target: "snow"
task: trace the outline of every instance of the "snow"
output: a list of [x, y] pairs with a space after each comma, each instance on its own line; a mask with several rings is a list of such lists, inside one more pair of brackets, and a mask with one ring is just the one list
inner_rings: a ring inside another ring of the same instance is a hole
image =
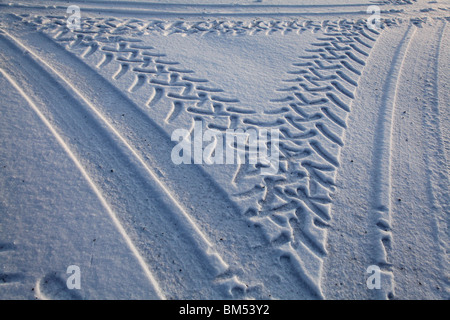
[[[242, 1], [179, 0], [165, 1], [49, 1], [0, 1], [0, 269], [0, 299], [449, 299], [448, 247], [450, 118], [449, 89], [449, 1], [282, 0]], [[176, 142], [170, 139], [176, 129], [194, 136], [200, 122], [202, 130], [258, 132], [277, 130], [280, 139], [263, 145], [273, 153], [277, 145], [280, 157], [274, 175], [263, 169], [266, 165], [247, 161], [221, 164], [176, 164], [171, 154]], [[67, 8], [71, 3], [80, 7], [81, 28], [69, 29]], [[380, 6], [380, 29], [368, 28], [368, 6]], [[373, 272], [379, 270], [379, 288], [367, 285]]]

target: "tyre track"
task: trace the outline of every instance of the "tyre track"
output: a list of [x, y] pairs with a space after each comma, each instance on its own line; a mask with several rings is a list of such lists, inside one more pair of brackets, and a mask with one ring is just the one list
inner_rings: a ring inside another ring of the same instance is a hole
[[[288, 257], [291, 265], [302, 279], [319, 297], [323, 296], [320, 288], [323, 259], [327, 254], [326, 245], [326, 236], [331, 216], [331, 195], [335, 189], [335, 180], [336, 169], [340, 166], [339, 151], [344, 144], [343, 138], [346, 126], [345, 118], [350, 111], [354, 93], [358, 85], [355, 75], [359, 77], [365, 64], [364, 59], [369, 56], [370, 49], [380, 33], [365, 29], [364, 23], [353, 23], [345, 21], [329, 22], [322, 35], [305, 51], [314, 54], [299, 56], [299, 62], [292, 64], [295, 68], [287, 74], [297, 76], [283, 81], [298, 85], [277, 91], [290, 93], [286, 96], [271, 101], [277, 104], [289, 103], [289, 113], [282, 114], [285, 121], [280, 129], [282, 134], [280, 152], [285, 163], [282, 176], [275, 182], [278, 189], [277, 197], [293, 205], [294, 209], [287, 223], [291, 227], [295, 226], [290, 237], [285, 239], [280, 247], [280, 257]], [[278, 214], [290, 205], [280, 205], [275, 203], [264, 210], [258, 210], [253, 219], [262, 226], [272, 239], [281, 237], [286, 226], [284, 221], [270, 219], [270, 215]], [[284, 143], [290, 141], [298, 147], [295, 154]], [[366, 49], [357, 41], [360, 37], [365, 37]], [[299, 141], [306, 132], [306, 143]], [[245, 179], [245, 174], [240, 177]]]
[[[117, 161], [112, 161], [119, 169], [129, 168], [130, 173], [128, 175], [135, 180], [128, 183], [128, 187], [133, 184], [140, 185], [144, 190], [149, 188], [154, 192], [153, 200], [159, 202], [158, 206], [167, 211], [172, 212], [176, 224], [180, 224], [184, 230], [180, 235], [195, 243], [194, 251], [199, 251], [203, 256], [214, 276], [219, 276], [226, 272], [228, 267], [214, 249], [211, 244], [180, 206], [170, 195], [158, 179], [141, 158], [125, 140], [95, 108], [82, 98], [81, 102], [72, 97], [74, 105], [78, 108], [70, 109], [60, 124], [59, 122], [58, 130], [63, 130], [66, 139], [73, 141], [77, 140], [92, 141], [98, 140], [98, 144], [107, 147], [108, 152], [99, 158], [103, 159], [112, 158]], [[135, 198], [130, 191], [125, 190], [117, 191], [110, 187], [104, 185], [104, 181], [98, 181], [98, 177], [92, 176], [95, 171], [90, 165], [88, 170], [93, 171], [89, 174], [85, 171], [86, 163], [81, 164], [79, 160], [70, 149], [74, 149], [85, 156], [90, 153], [83, 149], [78, 145], [73, 144], [69, 147], [57, 132], [44, 117], [48, 124], [60, 143], [62, 143], [65, 149], [80, 169], [85, 177], [91, 185], [109, 213], [121, 233], [125, 238], [131, 249], [138, 259], [161, 297], [163, 297], [156, 283], [152, 277], [147, 265], [140, 256], [138, 251], [134, 246], [132, 241], [125, 230], [118, 221], [115, 214], [109, 206], [104, 197], [97, 187], [104, 190], [103, 195], [113, 191], [117, 194], [122, 194], [128, 200]], [[41, 73], [48, 74], [50, 79], [53, 79], [52, 72], [56, 78], [62, 80], [58, 74], [35, 56], [33, 57], [42, 63], [43, 68], [35, 66], [35, 62], [28, 58], [15, 64], [15, 66], [22, 64], [28, 66], [27, 74], [33, 78], [33, 74], [30, 70], [40, 70]], [[85, 126], [81, 128], [79, 132], [91, 133], [88, 139], [81, 137], [70, 129], [72, 127], [78, 127], [81, 123], [94, 124], [94, 128]], [[69, 90], [69, 96], [74, 97], [79, 96], [79, 93], [68, 85], [69, 89], [53, 84], [47, 87], [58, 88], [63, 96], [66, 95], [65, 90]], [[1, 40], [5, 43], [5, 47], [9, 47], [13, 50], [17, 50], [14, 56], [21, 57], [20, 52], [6, 37], [2, 36]], [[54, 110], [45, 110], [50, 113], [54, 121], [63, 115]], [[124, 182], [126, 175], [120, 175], [121, 182], [116, 184], [116, 186]], [[36, 106], [25, 94], [24, 96], [31, 105]], [[120, 219], [127, 220], [123, 215], [125, 213], [119, 212]], [[71, 120], [75, 121], [76, 117], [80, 118], [76, 126]], [[38, 96], [42, 89], [34, 88]], [[142, 234], [133, 234], [139, 239]], [[111, 199], [107, 199], [116, 205], [115, 200]], [[46, 106], [57, 105], [54, 101], [53, 104], [46, 104]], [[36, 108], [37, 112], [43, 117], [42, 113]], [[114, 178], [107, 179], [114, 183]], [[130, 212], [137, 209], [128, 208]], [[172, 250], [177, 246], [171, 245]], [[192, 252], [193, 257], [198, 253]], [[98, 150], [99, 156], [103, 152]], [[122, 171], [116, 169], [118, 174]], [[70, 120], [66, 117], [70, 114]], [[18, 90], [22, 90], [18, 85]], [[147, 224], [146, 228], [151, 228]], [[90, 161], [96, 161], [91, 158]]]
[[388, 256], [388, 251], [391, 246], [392, 238], [391, 224], [392, 198], [391, 166], [393, 130], [393, 120], [395, 109], [400, 76], [408, 49], [416, 30], [414, 25], [410, 24], [406, 32], [395, 53], [383, 92], [380, 111], [376, 130], [377, 134], [374, 144], [373, 173], [372, 177], [374, 186], [373, 195], [372, 222], [375, 227], [375, 231], [373, 243], [375, 247], [373, 259], [384, 273], [386, 280], [384, 281], [383, 290], [377, 290], [378, 298], [391, 299], [395, 297], [395, 283]]
[[[211, 4], [207, 5], [203, 4], [187, 4], [183, 5], [179, 4], [175, 7], [169, 4], [143, 3], [129, 3], [125, 6], [116, 5], [116, 3], [105, 6], [97, 5], [101, 3], [88, 2], [83, 4], [83, 11], [109, 16], [114, 15], [127, 15], [131, 17], [141, 16], [150, 17], [172, 16], [173, 17], [183, 17], [228, 16], [241, 17], [284, 16], [289, 17], [293, 16], [316, 15], [364, 15], [367, 4], [352, 4], [332, 5], [332, 7], [338, 7], [344, 9], [339, 11], [329, 10], [331, 5], [235, 5], [237, 4], [229, 5], [221, 4], [217, 5]], [[6, 4], [0, 4], [0, 7], [6, 7], [10, 9], [34, 10], [33, 11], [54, 9], [57, 12], [61, 10], [66, 11], [68, 5], [64, 2], [54, 4], [50, 7], [47, 5], [16, 3]], [[112, 26], [120, 26], [116, 24], [110, 23]], [[139, 26], [134, 27], [139, 29]]]
[[[172, 194], [179, 199], [185, 201], [188, 199], [199, 198], [201, 203], [206, 203], [206, 209], [189, 206], [189, 214], [197, 219], [209, 218], [213, 215], [207, 213], [214, 205], [220, 208], [214, 208], [215, 215], [220, 215], [220, 220], [226, 220], [235, 215], [237, 210], [232, 202], [228, 201], [228, 196], [203, 173], [196, 172], [200, 169], [189, 166], [185, 167], [175, 166], [170, 159], [170, 151], [173, 146], [170, 142], [167, 136], [156, 138], [154, 137], [163, 133], [153, 134], [149, 133], [147, 129], [148, 125], [155, 125], [153, 121], [149, 117], [147, 113], [143, 113], [139, 107], [135, 105], [125, 111], [133, 118], [134, 124], [122, 124], [126, 126], [120, 130], [124, 132], [129, 132], [133, 135], [137, 128], [145, 129], [146, 142], [153, 140], [158, 141], [158, 145], [154, 147], [155, 151], [141, 150], [143, 146], [136, 145], [137, 152], [142, 154], [144, 161], [148, 161], [152, 167], [157, 167], [156, 171], [160, 179], [162, 178], [166, 184], [170, 182], [171, 190], [177, 190], [177, 192]], [[226, 270], [216, 273], [218, 277], [214, 282], [218, 285], [226, 288], [222, 289], [227, 293], [232, 292], [234, 297], [236, 289], [240, 295], [241, 282], [236, 282], [236, 286], [229, 288], [225, 287], [235, 283], [229, 280], [228, 274], [233, 279], [238, 277], [233, 275], [233, 271]], [[240, 229], [245, 230], [249, 227], [244, 221], [238, 219], [233, 229], [236, 230]], [[237, 245], [232, 247], [233, 251], [234, 270], [242, 268], [238, 265], [239, 260], [234, 256], [239, 250]], [[130, 52], [126, 44], [119, 43], [117, 51]], [[131, 144], [138, 143], [142, 140], [142, 136], [138, 137], [133, 137], [128, 140]], [[175, 106], [178, 107], [179, 103], [178, 99], [184, 99], [185, 96], [181, 96], [175, 95]], [[164, 159], [149, 159], [161, 153], [160, 149], [164, 150], [162, 157]], [[190, 80], [201, 83], [206, 82], [202, 79], [189, 78]], [[105, 106], [103, 111], [110, 113], [110, 106]], [[254, 286], [247, 285], [246, 290], [252, 291]], [[181, 185], [187, 185], [182, 191], [178, 191]], [[180, 88], [180, 83], [173, 83], [176, 88]], [[170, 120], [174, 113], [172, 112], [166, 120]], [[213, 254], [209, 250], [205, 250], [207, 255]], [[223, 225], [220, 221], [211, 224]], [[186, 180], [185, 177], [190, 175], [192, 178]], [[172, 83], [177, 77], [171, 77]], [[104, 91], [99, 85], [98, 91]], [[211, 236], [219, 238], [215, 233]], [[189, 183], [196, 180], [197, 184]], [[133, 49], [131, 53], [136, 56]], [[92, 73], [92, 71], [86, 71], [86, 73]], [[171, 85], [168, 81], [165, 85]], [[165, 69], [163, 75], [167, 74]], [[161, 85], [162, 81], [157, 83]], [[188, 234], [194, 232], [185, 232]], [[109, 46], [108, 50], [112, 51]]]
[[[316, 23], [312, 22], [302, 23], [305, 29], [317, 32], [323, 29], [323, 37], [319, 37], [308, 51], [315, 54], [298, 57], [299, 61], [288, 74], [296, 77], [283, 80], [298, 85], [286, 89], [281, 87], [278, 92], [289, 92], [287, 96], [271, 101], [284, 109], [289, 101], [287, 112], [281, 117], [276, 114], [265, 116], [265, 122], [259, 114], [249, 114], [227, 105], [239, 103], [238, 99], [216, 97], [200, 91], [196, 86], [197, 81], [204, 83], [204, 79], [186, 83], [195, 79], [171, 72], [151, 57], [150, 65], [156, 65], [149, 74], [157, 78], [160, 73], [171, 80], [149, 80], [156, 85], [154, 96], [158, 99], [150, 98], [152, 107], [164, 96], [174, 100], [172, 109], [166, 117], [166, 121], [173, 118], [173, 113], [180, 114], [181, 110], [198, 115], [203, 112], [202, 120], [210, 128], [230, 128], [231, 120], [225, 127], [212, 123], [208, 116], [220, 115], [235, 118], [234, 125], [240, 128], [270, 128], [279, 127], [282, 135], [280, 147], [284, 167], [278, 178], [264, 177], [258, 178], [254, 173], [259, 171], [258, 166], [240, 165], [233, 181], [239, 188], [234, 198], [241, 207], [249, 222], [262, 229], [271, 247], [280, 247], [278, 257], [289, 261], [302, 281], [316, 297], [323, 297], [320, 288], [322, 258], [326, 255], [326, 229], [331, 218], [330, 207], [330, 193], [335, 189], [334, 176], [339, 163], [337, 151], [343, 144], [343, 129], [357, 83], [354, 77], [360, 75], [370, 48], [379, 33], [365, 30], [363, 22], [356, 23], [343, 21]], [[133, 64], [147, 63], [141, 58], [144, 54], [129, 49], [129, 45], [119, 42], [114, 49], [107, 47], [107, 51], [126, 54]], [[251, 193], [239, 187], [241, 181], [257, 179]], [[64, 33], [52, 31], [57, 41], [77, 41], [76, 38], [68, 40]], [[183, 88], [182, 93], [165, 92], [162, 86], [166, 88]], [[288, 219], [273, 219], [268, 216], [272, 214], [291, 217]], [[134, 67], [133, 71], [139, 73], [142, 69]], [[200, 108], [206, 103], [210, 108]], [[186, 106], [193, 102], [195, 106]]]
[[[204, 90], [207, 79], [196, 79], [170, 67], [178, 64], [165, 58], [163, 53], [153, 52], [153, 46], [144, 50], [136, 47], [128, 41], [130, 34], [113, 38], [106, 35], [117, 33], [114, 29], [106, 31], [98, 28], [99, 20], [92, 19], [81, 34], [89, 34], [80, 41], [79, 37], [60, 26], [49, 25], [38, 27], [68, 49], [76, 51], [75, 42], [79, 45], [78, 55], [83, 58], [84, 46], [90, 46], [93, 41], [111, 43], [107, 45], [100, 45], [97, 54], [102, 54], [94, 64], [99, 66], [109, 59], [110, 72], [117, 75], [122, 69], [122, 64], [126, 63], [133, 75], [123, 81], [129, 89], [133, 87], [138, 76], [144, 74], [150, 78], [144, 85], [154, 90], [145, 103], [152, 108], [156, 108], [168, 98], [172, 106], [163, 118], [166, 123], [175, 121], [185, 113], [196, 119], [202, 120], [207, 127], [222, 130], [230, 128], [280, 128], [281, 172], [274, 177], [258, 175], [261, 166], [244, 164], [238, 167], [232, 182], [238, 190], [233, 197], [250, 224], [261, 229], [268, 242], [267, 246], [274, 249], [281, 265], [293, 269], [300, 281], [314, 297], [323, 298], [320, 286], [323, 259], [327, 252], [325, 248], [328, 224], [331, 219], [331, 195], [336, 187], [334, 179], [339, 163], [339, 150], [344, 144], [343, 138], [348, 114], [357, 84], [357, 78], [361, 73], [374, 42], [379, 34], [366, 28], [364, 21], [353, 22], [344, 20], [317, 22], [294, 22], [303, 27], [296, 29], [300, 33], [307, 30], [322, 33], [288, 73], [284, 82], [291, 84], [289, 88], [274, 89], [285, 96], [271, 101], [280, 112], [253, 113], [239, 107], [239, 100], [232, 97], [217, 96], [210, 91], [224, 92], [220, 89]], [[213, 119], [218, 115], [228, 118], [224, 126]], [[165, 34], [172, 27], [181, 25], [176, 23], [163, 27]], [[115, 20], [116, 25], [126, 26], [129, 22]], [[230, 29], [236, 34], [240, 32], [238, 27]], [[93, 30], [100, 33], [94, 39], [91, 34], [96, 34]], [[212, 24], [204, 32], [216, 27]], [[273, 32], [285, 31], [280, 27]], [[253, 28], [262, 28], [260, 23]], [[252, 34], [251, 30], [247, 29], [247, 34]], [[112, 62], [119, 68], [114, 69]], [[145, 88], [140, 88], [141, 95]], [[293, 21], [287, 26], [292, 27]]]
[[[58, 142], [76, 165], [95, 193], [110, 216], [121, 235], [123, 236], [130, 249], [136, 257], [153, 287], [157, 295], [162, 298], [164, 297], [161, 292], [157, 283], [138, 251], [118, 220], [116, 216], [88, 174], [84, 169], [80, 162], [52, 125], [37, 106], [22, 89], [11, 76], [1, 69], [0, 71], [3, 75], [28, 103], [33, 110], [39, 117], [55, 137]], [[3, 49], [7, 46], [11, 46], [12, 43], [5, 44], [7, 38], [0, 34], [0, 39], [4, 44]]]
[[[11, 284], [20, 283], [26, 278], [25, 274], [19, 272], [19, 273], [6, 272], [1, 272], [0, 275], [0, 291], [2, 287], [2, 286], [6, 286]], [[9, 255], [13, 254], [17, 250], [16, 245], [12, 242], [2, 242], [4, 243], [0, 243], [0, 257], [3, 255]], [[0, 73], [4, 74], [3, 73], [3, 70], [0, 69]]]
[[443, 48], [444, 41], [448, 41], [443, 36], [448, 33], [448, 23], [444, 20], [435, 35], [435, 42], [431, 49], [430, 53], [435, 58], [428, 61], [435, 61], [429, 65], [431, 80], [427, 80], [425, 84], [423, 128], [426, 134], [434, 139], [436, 144], [436, 149], [424, 155], [427, 166], [427, 185], [429, 188], [429, 193], [428, 197], [433, 209], [433, 232], [435, 235], [434, 240], [440, 253], [439, 258], [439, 266], [443, 273], [440, 281], [447, 294], [450, 287], [450, 283], [448, 276], [448, 271], [449, 263], [447, 258], [448, 244], [448, 212], [450, 212], [450, 176], [445, 141], [443, 133], [446, 128], [446, 119], [443, 115], [445, 112], [442, 107], [448, 102], [442, 101], [441, 95], [446, 95], [439, 89], [440, 75], [442, 66], [446, 63], [442, 58], [445, 54]]

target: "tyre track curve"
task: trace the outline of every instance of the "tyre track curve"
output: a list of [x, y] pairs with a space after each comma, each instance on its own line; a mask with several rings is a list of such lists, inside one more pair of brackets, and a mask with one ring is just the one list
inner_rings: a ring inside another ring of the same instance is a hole
[[[143, 92], [149, 85], [152, 91], [145, 104], [152, 109], [165, 99], [172, 100], [172, 107], [164, 117], [166, 123], [174, 121], [184, 113], [190, 114], [193, 119], [202, 120], [207, 127], [222, 130], [230, 128], [279, 128], [281, 135], [279, 151], [281, 155], [279, 175], [273, 176], [259, 176], [260, 166], [244, 164], [238, 168], [232, 182], [237, 188], [233, 198], [250, 224], [262, 230], [269, 247], [276, 250], [279, 262], [285, 266], [290, 266], [314, 297], [323, 298], [320, 286], [323, 259], [326, 255], [326, 234], [331, 215], [331, 195], [336, 187], [334, 180], [339, 163], [339, 150], [344, 144], [347, 113], [351, 111], [351, 103], [366, 59], [379, 33], [366, 28], [365, 21], [282, 22], [268, 23], [272, 27], [260, 30], [261, 23], [241, 30], [242, 25], [230, 23], [226, 33], [238, 34], [242, 31], [249, 35], [263, 30], [269, 35], [273, 32], [283, 32], [295, 28], [296, 32], [312, 31], [320, 34], [317, 39], [296, 62], [284, 81], [291, 87], [274, 89], [284, 95], [271, 101], [271, 108], [262, 115], [239, 107], [239, 99], [227, 97], [222, 89], [206, 87], [208, 80], [191, 77], [192, 70], [180, 68], [177, 63], [166, 59], [163, 54], [153, 51], [153, 47], [139, 48], [138, 39], [130, 37], [130, 24], [137, 24], [146, 28], [156, 22], [109, 20], [105, 22], [92, 18], [83, 31], [72, 33], [59, 24], [37, 25], [41, 30], [84, 59], [98, 55], [95, 65], [101, 68], [109, 65], [113, 71], [112, 80], [128, 81], [128, 93]], [[168, 23], [161, 21], [156, 23], [165, 33], [189, 32], [180, 28], [180, 23]], [[210, 23], [199, 32], [219, 32], [217, 23]], [[106, 31], [98, 26], [114, 21], [112, 30]], [[213, 118], [218, 115], [226, 117], [227, 121], [216, 123]], [[91, 56], [85, 57], [91, 46], [99, 49]], [[130, 75], [128, 79], [122, 78], [125, 74]]]
[[[25, 73], [32, 80], [35, 74], [47, 74], [50, 82], [58, 80], [64, 84], [47, 83], [40, 78], [42, 84], [48, 84], [47, 88], [55, 88], [58, 96], [69, 96], [76, 108], [66, 109], [67, 113], [63, 116], [60, 111], [48, 109], [44, 112], [51, 114], [50, 118], [58, 123], [58, 129], [52, 129], [56, 137], [64, 143], [65, 149], [80, 169], [108, 210], [112, 219], [136, 256], [160, 295], [164, 298], [148, 268], [148, 255], [145, 263], [133, 243], [146, 235], [131, 231], [132, 235], [139, 239], [132, 241], [128, 234], [130, 229], [125, 230], [121, 225], [120, 220], [129, 222], [130, 218], [124, 217], [125, 212], [114, 213], [108, 203], [118, 206], [117, 201], [107, 196], [111, 192], [124, 196], [128, 195], [128, 200], [135, 199], [139, 192], [133, 191], [131, 185], [136, 184], [144, 190], [152, 191], [152, 201], [157, 202], [156, 211], [165, 210], [172, 213], [172, 223], [181, 225], [183, 231], [177, 236], [188, 239], [195, 244], [191, 256], [197, 256], [199, 252], [208, 266], [208, 273], [212, 271], [213, 278], [220, 276], [225, 279], [223, 275], [228, 268], [211, 244], [177, 202], [172, 197], [138, 154], [114, 128], [99, 112], [96, 108], [83, 98], [79, 100], [80, 94], [55, 71], [33, 54], [33, 58], [40, 62], [38, 67], [32, 58], [26, 57], [13, 65], [16, 66], [27, 66]], [[119, 177], [106, 179], [112, 184], [108, 186], [96, 175], [96, 171], [104, 171], [101, 165], [94, 169], [91, 164], [87, 166], [86, 159], [79, 159], [79, 155], [86, 157], [88, 162], [94, 162], [99, 163], [99, 159], [115, 159], [108, 162], [115, 170], [111, 169], [111, 173], [118, 173]], [[77, 141], [90, 141], [87, 146], [97, 139], [97, 145], [106, 147], [107, 153], [98, 149], [97, 158], [90, 157], [89, 153], [94, 150], [80, 148], [79, 144], [73, 144]], [[9, 36], [1, 36], [5, 46], [17, 51], [12, 56], [21, 59], [23, 46], [19, 44], [22, 49], [17, 49], [15, 39]], [[134, 178], [125, 187], [115, 191], [113, 186], [115, 180], [116, 187], [130, 178]], [[35, 93], [39, 95], [47, 90], [33, 87]], [[59, 105], [56, 101], [46, 104], [47, 107]], [[152, 229], [156, 227], [146, 223], [144, 228]], [[128, 212], [137, 211], [128, 204]], [[151, 214], [155, 209], [155, 205], [152, 209], [148, 208]], [[131, 221], [139, 217], [135, 213]], [[57, 131], [62, 130], [63, 139]], [[145, 223], [145, 219], [139, 218], [141, 223]], [[25, 52], [33, 52], [30, 50], [25, 48]], [[172, 251], [178, 246], [172, 245]], [[44, 113], [37, 109], [41, 116]], [[139, 248], [142, 254], [142, 243]], [[75, 150], [77, 157], [71, 150]], [[161, 212], [160, 218], [164, 217]], [[79, 131], [78, 135], [74, 130]]]

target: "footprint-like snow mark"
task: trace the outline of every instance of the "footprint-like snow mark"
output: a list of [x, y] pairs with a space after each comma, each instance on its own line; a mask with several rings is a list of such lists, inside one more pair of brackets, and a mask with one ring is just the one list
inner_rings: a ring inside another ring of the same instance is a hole
[[9, 251], [16, 250], [16, 245], [13, 243], [8, 242], [2, 243], [0, 241], [0, 253]]
[[104, 53], [102, 60], [98, 63], [97, 67], [100, 68], [102, 68], [109, 64], [112, 60], [113, 59], [113, 55], [110, 53], [106, 53], [105, 55]]
[[336, 73], [340, 78], [348, 83], [353, 86], [357, 86], [357, 82], [349, 76], [344, 72], [339, 70], [340, 71], [336, 71]]
[[23, 274], [19, 273], [0, 273], [0, 286], [2, 285], [6, 285], [11, 283], [20, 282], [25, 279], [25, 276]]
[[137, 90], [143, 86], [146, 81], [147, 77], [144, 75], [137, 75], [135, 81], [129, 89], [128, 91], [132, 93], [137, 91]]
[[314, 140], [310, 142], [311, 147], [315, 150], [318, 155], [319, 155], [326, 161], [337, 168], [339, 166], [339, 162], [337, 158], [337, 157], [334, 156], [324, 148], [320, 142], [316, 140]]
[[99, 46], [97, 43], [92, 43], [85, 51], [82, 55], [83, 58], [88, 58], [98, 50]]
[[176, 101], [172, 102], [172, 109], [168, 115], [168, 116], [166, 119], [167, 122], [172, 122], [181, 112], [183, 108], [183, 103], [179, 101]]
[[331, 84], [339, 91], [343, 94], [352, 99], [354, 99], [354, 95], [352, 91], [346, 88], [342, 83], [335, 81], [334, 80]]
[[83, 300], [83, 299], [78, 289], [69, 289], [66, 283], [65, 277], [61, 276], [56, 272], [51, 272], [46, 274], [43, 278], [39, 280], [36, 286], [36, 295], [38, 299], [45, 300]]
[[120, 79], [129, 69], [129, 64], [125, 63], [121, 63], [123, 64], [120, 64], [118, 71], [113, 75], [113, 79], [116, 80]]
[[326, 107], [321, 108], [321, 109], [324, 115], [328, 117], [331, 121], [335, 123], [344, 129], [348, 128], [347, 127], [345, 120], [342, 119], [337, 115], [330, 110], [330, 108]]
[[343, 147], [343, 143], [342, 138], [338, 136], [324, 124], [322, 123], [317, 123], [316, 126], [317, 129], [327, 138], [332, 142], [339, 145], [339, 146]]
[[164, 89], [160, 87], [154, 87], [154, 91], [147, 103], [147, 106], [152, 107], [163, 97], [164, 93]]
[[335, 106], [337, 106], [343, 110], [347, 112], [350, 112], [350, 110], [349, 106], [334, 94], [332, 93], [328, 93], [327, 96], [330, 100], [330, 101], [334, 103]]
[[[0, 288], [2, 285], [6, 285], [13, 284], [19, 282], [21, 282], [25, 280], [25, 276], [23, 273], [9, 272], [1, 272], [0, 275]], [[2, 242], [4, 243], [0, 243], [0, 260], [2, 256], [3, 255], [8, 255], [14, 252], [17, 248], [15, 244], [10, 242]], [[1, 68], [0, 71], [1, 73]]]

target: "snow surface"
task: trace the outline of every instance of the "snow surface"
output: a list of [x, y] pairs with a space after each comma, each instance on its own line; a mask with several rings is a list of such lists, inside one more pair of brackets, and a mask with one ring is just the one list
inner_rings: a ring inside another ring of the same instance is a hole
[[[64, 1], [0, 0], [0, 299], [449, 299], [448, 249], [450, 121], [449, 84], [450, 39], [450, 1], [284, 0], [207, 0], [185, 1], [94, 0]], [[263, 174], [264, 164], [241, 163], [221, 164], [175, 164], [170, 154], [177, 142], [170, 139], [175, 130], [182, 129], [194, 136], [199, 122], [204, 130], [279, 130], [277, 174]], [[80, 6], [81, 29], [68, 29], [68, 5]], [[380, 27], [374, 30], [367, 27], [372, 15], [366, 9], [374, 4], [380, 7]], [[70, 287], [69, 266], [79, 266], [80, 289]], [[373, 279], [370, 266], [380, 269], [380, 288], [370, 289], [366, 281]]]

